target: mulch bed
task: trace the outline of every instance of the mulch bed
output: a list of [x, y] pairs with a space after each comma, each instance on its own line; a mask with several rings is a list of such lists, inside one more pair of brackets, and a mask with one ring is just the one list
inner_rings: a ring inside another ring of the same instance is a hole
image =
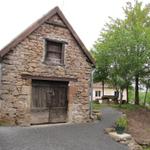
[[143, 108], [140, 108], [140, 109], [129, 111], [125, 111], [123, 112], [127, 115], [128, 121], [128, 129], [129, 133], [133, 136], [137, 143], [139, 143], [141, 145], [150, 145], [150, 110], [147, 110]]

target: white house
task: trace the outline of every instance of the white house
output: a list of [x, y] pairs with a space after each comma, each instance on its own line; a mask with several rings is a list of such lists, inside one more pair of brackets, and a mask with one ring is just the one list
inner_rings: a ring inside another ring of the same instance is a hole
[[[101, 99], [103, 95], [102, 92], [102, 86], [101, 82], [97, 82], [99, 83], [94, 83], [93, 86], [93, 100]], [[105, 84], [104, 87], [104, 95], [109, 95], [110, 97], [110, 95], [114, 96], [115, 94], [116, 89], [110, 85], [109, 84]], [[126, 90], [124, 90], [123, 95], [123, 100], [127, 100], [126, 94]], [[119, 96], [120, 98], [120, 95]]]

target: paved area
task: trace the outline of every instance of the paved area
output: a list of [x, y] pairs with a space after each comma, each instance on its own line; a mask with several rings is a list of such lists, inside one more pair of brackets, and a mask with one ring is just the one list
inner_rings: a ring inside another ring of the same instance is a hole
[[112, 126], [116, 118], [121, 115], [121, 113], [117, 111], [110, 108], [105, 108], [107, 109], [102, 110], [103, 116], [102, 121], [94, 123], [81, 124], [69, 125], [70, 124], [59, 125], [53, 126], [55, 125], [46, 126], [22, 127], [0, 127], [0, 150], [127, 150], [128, 148], [124, 145], [117, 143], [111, 139], [108, 135], [104, 133], [104, 128]]

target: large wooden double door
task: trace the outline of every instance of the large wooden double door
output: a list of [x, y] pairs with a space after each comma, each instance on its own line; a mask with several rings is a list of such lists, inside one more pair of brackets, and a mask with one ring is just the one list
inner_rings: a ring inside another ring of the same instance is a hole
[[34, 124], [51, 123], [55, 123], [66, 122], [67, 120], [67, 109], [68, 105], [67, 100], [67, 91], [68, 83], [66, 82], [48, 81], [37, 80], [33, 80], [32, 83], [32, 94], [31, 113], [31, 123]]

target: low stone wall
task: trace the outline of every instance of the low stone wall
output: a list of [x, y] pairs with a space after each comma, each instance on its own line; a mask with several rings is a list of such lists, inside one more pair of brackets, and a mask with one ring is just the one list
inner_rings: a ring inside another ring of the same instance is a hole
[[105, 132], [111, 136], [116, 142], [120, 142], [119, 143], [128, 145], [129, 149], [130, 150], [143, 150], [143, 149], [134, 139], [130, 134], [125, 133], [121, 134], [117, 134], [114, 128], [107, 128], [106, 127]]

